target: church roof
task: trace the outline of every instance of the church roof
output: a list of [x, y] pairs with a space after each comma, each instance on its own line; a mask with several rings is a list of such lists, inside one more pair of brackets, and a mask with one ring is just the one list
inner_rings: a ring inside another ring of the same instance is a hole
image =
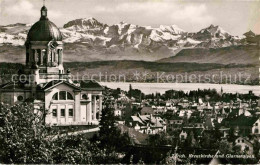
[[53, 40], [58, 41], [62, 41], [62, 35], [60, 31], [56, 25], [47, 18], [47, 9], [44, 5], [41, 10], [41, 16], [40, 20], [33, 25], [29, 31], [27, 37], [27, 42], [32, 41], [49, 41]]
[[27, 42], [30, 41], [49, 41], [53, 40], [58, 41], [62, 41], [62, 35], [57, 26], [52, 22], [47, 19], [42, 19], [44, 20], [40, 20], [33, 25], [29, 31], [27, 37]]
[[104, 90], [104, 88], [97, 82], [93, 80], [81, 80], [77, 83], [79, 83], [81, 88], [84, 90], [96, 90], [101, 91], [99, 90]]
[[[95, 81], [90, 80], [86, 80], [74, 83], [70, 83], [69, 81], [59, 80], [54, 80], [47, 83], [39, 84], [37, 86], [37, 90], [40, 90], [47, 91], [61, 84], [65, 84], [75, 89], [76, 90], [89, 90], [94, 91], [92, 90], [100, 91], [104, 90], [102, 86], [98, 83]], [[1, 84], [0, 83], [0, 88], [1, 90], [10, 91], [19, 91], [29, 90], [32, 89], [28, 86], [24, 86], [26, 85], [18, 82], [7, 82], [9, 83]], [[75, 84], [79, 83], [78, 84], [78, 85]]]
[[49, 82], [44, 84], [40, 84], [38, 85], [38, 89], [41, 89], [45, 91], [49, 90], [61, 84], [65, 84], [71, 87], [72, 87], [77, 90], [81, 90], [79, 89], [81, 88], [67, 81], [59, 80], [54, 80]]
[[[98, 91], [103, 90], [103, 87], [98, 83], [94, 81], [90, 80], [86, 80], [78, 82], [72, 83], [68, 82], [70, 81], [58, 80], [54, 80], [52, 81], [51, 81], [47, 83], [43, 84], [39, 84], [38, 87], [39, 90], [43, 90], [46, 91], [51, 89], [61, 84], [65, 84], [75, 89], [76, 90], [96, 90]], [[76, 85], [77, 84], [79, 85]]]
[[0, 85], [0, 90], [7, 91], [18, 91], [31, 90], [23, 84], [17, 81], [11, 81], [7, 83], [5, 83]]

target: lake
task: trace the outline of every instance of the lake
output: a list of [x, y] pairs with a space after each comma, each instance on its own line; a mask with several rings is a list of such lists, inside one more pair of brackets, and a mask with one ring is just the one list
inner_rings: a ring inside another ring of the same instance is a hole
[[241, 85], [231, 84], [217, 84], [197, 83], [141, 83], [121, 82], [100, 82], [100, 84], [108, 87], [113, 89], [120, 88], [123, 90], [128, 91], [129, 89], [129, 85], [131, 84], [133, 89], [138, 89], [142, 91], [143, 93], [148, 94], [159, 92], [160, 93], [164, 93], [165, 91], [173, 89], [174, 90], [181, 90], [187, 92], [191, 90], [204, 89], [215, 89], [220, 92], [222, 87], [224, 93], [244, 93], [242, 94], [248, 93], [251, 89], [256, 95], [260, 95], [260, 86]]

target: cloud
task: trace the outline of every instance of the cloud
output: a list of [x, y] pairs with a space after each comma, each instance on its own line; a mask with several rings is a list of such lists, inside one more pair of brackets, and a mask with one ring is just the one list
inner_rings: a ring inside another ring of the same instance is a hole
[[208, 24], [213, 21], [213, 17], [208, 14], [207, 13], [207, 9], [205, 5], [203, 4], [199, 4], [201, 5], [193, 6], [185, 6], [184, 8], [177, 10], [173, 11], [172, 15], [171, 13], [171, 18], [175, 20], [184, 20], [188, 21], [192, 23], [196, 23], [201, 24], [199, 23], [204, 23]]
[[214, 19], [209, 13], [206, 5], [201, 3], [187, 4], [182, 3], [175, 1], [170, 2], [124, 2], [111, 6], [105, 5], [107, 6], [100, 5], [96, 6], [88, 11], [97, 14], [105, 14], [103, 13], [113, 14], [119, 16], [126, 16], [130, 19], [132, 17], [137, 20], [153, 20], [161, 22], [175, 23], [177, 24], [185, 22], [188, 22], [192, 24], [207, 25], [211, 23]]
[[20, 1], [17, 2], [19, 3], [16, 3], [12, 6], [9, 7], [8, 12], [10, 14], [15, 15], [30, 16], [35, 16], [40, 12], [34, 8], [33, 4], [28, 1], [24, 0], [20, 0]]
[[[8, 0], [5, 4], [5, 12], [10, 15], [16, 16], [20, 16], [32, 18], [39, 17], [40, 13], [39, 9], [34, 6], [30, 1], [26, 0]], [[49, 11], [49, 16], [50, 14], [52, 18], [59, 18], [62, 14], [60, 12], [56, 11]]]

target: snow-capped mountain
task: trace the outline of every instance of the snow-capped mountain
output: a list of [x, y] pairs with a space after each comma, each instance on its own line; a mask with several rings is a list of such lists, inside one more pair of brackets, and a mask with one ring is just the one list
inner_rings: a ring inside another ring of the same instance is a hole
[[[156, 59], [174, 55], [182, 49], [185, 48], [192, 48], [196, 47], [209, 48], [227, 47], [228, 46], [240, 44], [241, 38], [234, 36], [222, 29], [221, 27], [212, 25], [203, 29], [196, 33], [190, 33], [183, 30], [175, 25], [168, 26], [162, 25], [156, 28], [148, 26], [140, 26], [124, 22], [121, 22], [117, 24], [109, 25], [101, 23], [94, 18], [83, 18], [70, 21], [60, 28], [63, 36], [63, 41], [71, 46], [71, 44], [82, 44], [87, 45], [88, 50], [100, 54], [110, 54], [117, 55], [117, 57], [125, 56], [130, 59], [134, 56], [139, 58], [144, 55], [154, 56]], [[30, 24], [18, 24], [4, 26], [0, 26], [0, 44], [10, 44], [14, 46], [24, 45], [28, 31], [32, 25]]]
[[222, 28], [218, 26], [211, 25], [208, 27], [203, 29], [196, 33], [190, 34], [189, 34], [192, 38], [196, 40], [201, 41], [201, 43], [195, 46], [198, 47], [214, 48], [221, 47], [227, 47], [232, 45], [236, 45], [240, 44], [241, 37], [236, 36], [232, 36], [231, 34], [227, 32]]
[[231, 35], [220, 27], [218, 26], [210, 25], [210, 26], [206, 28], [201, 30], [193, 35], [193, 38], [199, 40], [203, 40], [220, 39], [226, 39], [232, 37], [232, 35]]
[[106, 25], [105, 25], [99, 22], [94, 18], [85, 18], [83, 19], [78, 19], [70, 21], [63, 26], [63, 28], [73, 31], [84, 32], [82, 33], [87, 32], [89, 33], [102, 30], [105, 27], [103, 26], [108, 26]]
[[15, 46], [24, 45], [24, 44], [28, 31], [32, 25], [30, 24], [26, 24], [16, 23], [18, 24], [13, 24], [5, 26], [0, 26], [0, 44], [6, 43], [11, 44]]

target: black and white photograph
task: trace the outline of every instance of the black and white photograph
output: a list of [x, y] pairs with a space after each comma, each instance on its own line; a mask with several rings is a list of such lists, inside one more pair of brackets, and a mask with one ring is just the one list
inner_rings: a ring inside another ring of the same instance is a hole
[[226, 164], [260, 164], [260, 0], [255, 0], [0, 0], [0, 164], [174, 164], [207, 164], [211, 165]]

